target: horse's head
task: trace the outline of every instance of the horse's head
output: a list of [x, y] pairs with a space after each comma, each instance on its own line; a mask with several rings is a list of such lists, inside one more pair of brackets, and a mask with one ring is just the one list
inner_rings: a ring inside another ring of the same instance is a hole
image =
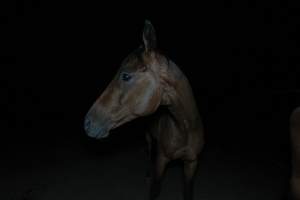
[[150, 22], [146, 20], [143, 35], [143, 47], [139, 48], [131, 54], [123, 61], [119, 70], [116, 75], [105, 90], [93, 105], [87, 114], [85, 120], [85, 130], [89, 137], [97, 138], [97, 139], [106, 137], [109, 135], [109, 131], [121, 125], [138, 117], [147, 115], [155, 112], [161, 102], [161, 98], [162, 94], [160, 84], [159, 69], [161, 64], [158, 53], [155, 52], [156, 44], [156, 38], [154, 29]]

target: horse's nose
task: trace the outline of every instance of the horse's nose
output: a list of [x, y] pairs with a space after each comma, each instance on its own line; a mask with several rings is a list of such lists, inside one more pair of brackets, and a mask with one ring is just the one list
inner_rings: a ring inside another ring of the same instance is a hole
[[85, 131], [88, 132], [90, 131], [91, 124], [91, 120], [87, 117], [85, 118], [84, 127]]

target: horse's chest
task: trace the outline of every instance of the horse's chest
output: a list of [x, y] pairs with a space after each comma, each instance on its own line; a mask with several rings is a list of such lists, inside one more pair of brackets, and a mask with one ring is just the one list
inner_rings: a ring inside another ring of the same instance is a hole
[[170, 120], [166, 121], [167, 120], [162, 120], [158, 130], [157, 131], [158, 135], [157, 136], [158, 143], [160, 150], [164, 152], [167, 156], [172, 158], [176, 158], [181, 154], [183, 153], [185, 148], [187, 144], [187, 134], [182, 132], [179, 130], [174, 121]]

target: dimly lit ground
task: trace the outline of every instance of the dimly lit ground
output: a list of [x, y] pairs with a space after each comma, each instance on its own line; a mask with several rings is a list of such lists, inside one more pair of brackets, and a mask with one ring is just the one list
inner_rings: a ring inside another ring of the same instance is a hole
[[[113, 131], [107, 139], [98, 141], [88, 138], [83, 130], [82, 124], [87, 108], [73, 109], [68, 107], [60, 112], [45, 110], [46, 106], [29, 115], [25, 112], [20, 117], [16, 127], [6, 123], [7, 139], [2, 141], [3, 154], [0, 173], [0, 199], [17, 200], [56, 200], [77, 199], [87, 200], [100, 199], [107, 200], [146, 199], [149, 185], [145, 177], [147, 162], [144, 150], [145, 144], [144, 131], [150, 118], [139, 119], [124, 125]], [[281, 200], [287, 189], [290, 170], [290, 151], [288, 125], [288, 116], [293, 106], [286, 106], [288, 99], [283, 96], [273, 96], [272, 104], [268, 104], [272, 96], [267, 93], [263, 95], [257, 92], [257, 96], [246, 95], [237, 97], [227, 97], [222, 99], [224, 104], [213, 104], [213, 98], [203, 98], [199, 107], [204, 121], [207, 145], [201, 157], [195, 188], [196, 199], [207, 200]], [[180, 200], [182, 196], [181, 168], [177, 163], [172, 163], [166, 173], [160, 199]], [[30, 111], [30, 107], [23, 106], [25, 111]], [[245, 106], [247, 102], [253, 103]], [[89, 106], [88, 102], [85, 106]]]
[[[114, 151], [104, 154], [100, 152], [91, 152], [87, 146], [69, 145], [58, 147], [46, 153], [35, 153], [35, 157], [31, 156], [31, 160], [26, 160], [25, 153], [15, 166], [11, 166], [8, 171], [1, 170], [1, 176], [0, 187], [2, 191], [0, 199], [19, 200], [27, 199], [31, 200], [64, 200], [68, 199], [77, 200], [85, 200], [100, 199], [111, 200], [124, 199], [133, 200], [146, 199], [148, 184], [145, 178], [146, 160], [145, 153], [142, 147], [133, 147], [118, 151]], [[208, 146], [202, 155], [195, 187], [195, 191], [196, 199], [207, 200], [218, 200], [222, 199], [227, 200], [274, 200], [281, 198], [286, 186], [289, 169], [289, 164], [284, 154], [281, 155], [263, 152], [258, 152], [244, 153], [237, 150], [230, 152], [220, 148]], [[181, 170], [178, 164], [174, 164], [169, 167], [164, 180], [162, 193], [160, 199], [170, 199], [177, 200], [181, 199]], [[22, 198], [25, 192], [32, 189], [31, 198]], [[91, 142], [92, 148], [97, 150], [97, 142]]]

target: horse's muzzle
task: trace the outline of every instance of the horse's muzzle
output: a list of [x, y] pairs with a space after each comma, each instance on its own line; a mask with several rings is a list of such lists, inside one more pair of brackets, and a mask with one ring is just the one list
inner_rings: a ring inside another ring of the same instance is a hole
[[97, 123], [92, 121], [89, 117], [86, 117], [84, 123], [84, 127], [85, 131], [88, 136], [93, 138], [100, 139], [107, 137], [109, 134], [109, 133], [108, 129], [103, 126], [101, 126]]

